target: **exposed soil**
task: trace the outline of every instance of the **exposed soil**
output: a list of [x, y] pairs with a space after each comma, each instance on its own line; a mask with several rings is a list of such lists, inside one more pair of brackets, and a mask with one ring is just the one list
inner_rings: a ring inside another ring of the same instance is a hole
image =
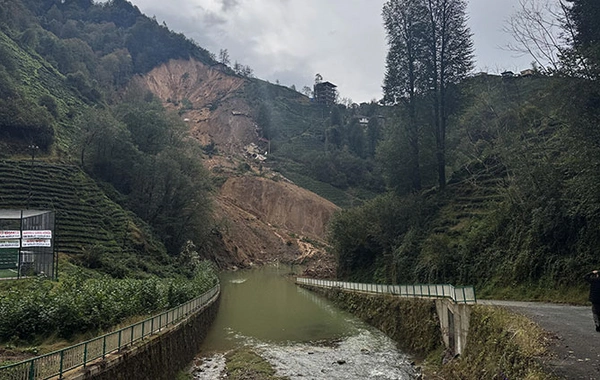
[[[262, 162], [248, 155], [246, 147], [253, 142], [260, 150], [265, 141], [260, 141], [252, 110], [245, 100], [243, 91], [246, 79], [229, 75], [214, 67], [207, 66], [197, 61], [174, 60], [157, 68], [138, 80], [159, 97], [167, 108], [180, 111], [182, 119], [189, 123], [192, 134], [202, 145], [215, 144], [216, 153], [202, 158], [203, 165], [224, 180], [216, 199], [215, 216], [225, 252], [216, 252], [212, 258], [221, 268], [247, 267], [275, 261], [307, 264], [310, 276], [331, 277], [335, 275], [335, 261], [325, 248], [326, 225], [338, 207], [313, 193], [297, 186], [277, 173], [270, 171], [268, 161]], [[243, 174], [239, 170], [240, 165], [247, 169]]]

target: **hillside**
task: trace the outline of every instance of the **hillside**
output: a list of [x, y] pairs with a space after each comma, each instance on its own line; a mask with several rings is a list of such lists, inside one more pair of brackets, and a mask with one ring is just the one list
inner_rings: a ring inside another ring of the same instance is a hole
[[323, 249], [327, 222], [338, 207], [315, 194], [301, 188], [269, 169], [269, 160], [262, 163], [248, 154], [247, 147], [251, 144], [258, 146], [266, 144], [259, 139], [259, 130], [255, 120], [256, 112], [247, 101], [245, 90], [250, 84], [248, 80], [225, 73], [217, 67], [211, 67], [194, 60], [186, 61], [176, 60], [156, 68], [144, 76], [136, 79], [161, 99], [167, 109], [177, 110], [190, 128], [191, 134], [201, 145], [213, 145], [213, 152], [202, 159], [205, 166], [222, 180], [216, 199], [216, 214], [217, 224], [227, 253], [213, 256], [214, 260], [222, 266], [245, 266], [273, 261], [294, 262], [307, 262], [314, 257], [315, 265], [327, 265], [331, 271], [332, 259]]
[[3, 179], [0, 189], [0, 207], [12, 209], [35, 209], [52, 210], [56, 212], [56, 244], [60, 253], [67, 255], [75, 262], [93, 269], [97, 269], [116, 277], [136, 275], [142, 272], [164, 276], [174, 273], [173, 263], [167, 255], [164, 246], [155, 238], [147, 225], [107, 197], [96, 183], [78, 168], [74, 166], [51, 164], [42, 162], [1, 160], [0, 165], [0, 175]]

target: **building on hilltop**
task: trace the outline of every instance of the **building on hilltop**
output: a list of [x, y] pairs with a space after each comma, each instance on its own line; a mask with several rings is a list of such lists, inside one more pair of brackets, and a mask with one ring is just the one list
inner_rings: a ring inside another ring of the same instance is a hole
[[314, 99], [316, 103], [325, 105], [329, 106], [335, 104], [336, 99], [337, 95], [337, 91], [336, 90], [337, 86], [332, 83], [327, 81], [328, 82], [322, 82], [314, 84]]

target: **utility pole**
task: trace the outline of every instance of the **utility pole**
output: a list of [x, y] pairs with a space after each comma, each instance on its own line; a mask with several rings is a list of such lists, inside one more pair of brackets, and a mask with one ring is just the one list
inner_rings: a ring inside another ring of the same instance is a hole
[[35, 157], [35, 153], [39, 148], [36, 144], [32, 144], [27, 147], [30, 149], [31, 153], [31, 165], [30, 172], [29, 185], [29, 189], [27, 201], [26, 208], [29, 209], [30, 202], [32, 194], [32, 182], [34, 163]]

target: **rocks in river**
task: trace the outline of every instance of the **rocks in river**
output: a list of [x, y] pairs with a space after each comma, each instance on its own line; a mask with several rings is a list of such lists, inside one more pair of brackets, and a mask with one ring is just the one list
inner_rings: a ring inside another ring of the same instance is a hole
[[337, 360], [337, 364], [341, 365], [346, 364], [346, 361], [344, 360]]

